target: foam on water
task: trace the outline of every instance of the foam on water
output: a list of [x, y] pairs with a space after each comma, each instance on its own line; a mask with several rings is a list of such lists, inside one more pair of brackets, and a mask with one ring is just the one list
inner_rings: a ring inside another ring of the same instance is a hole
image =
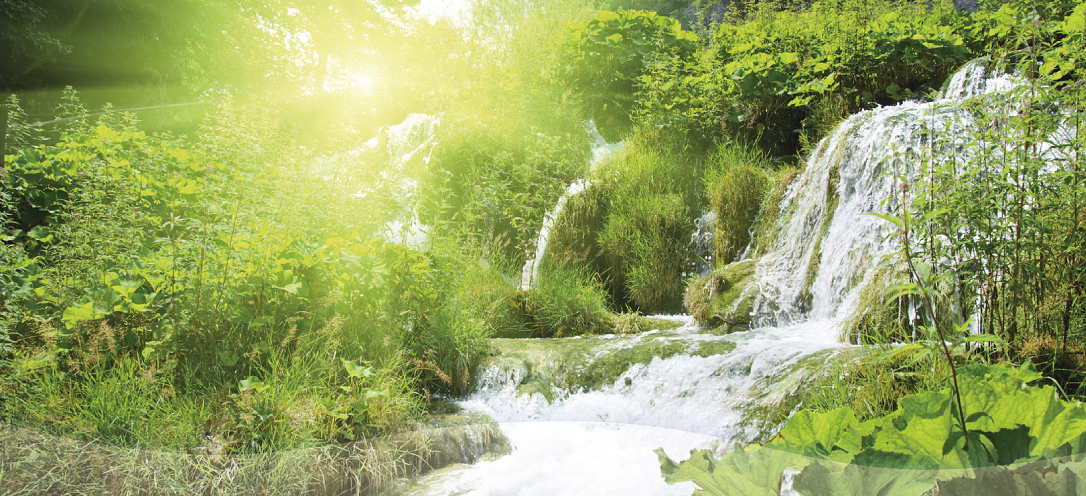
[[438, 478], [420, 480], [416, 487], [424, 487], [424, 494], [486, 496], [519, 495], [528, 496], [578, 495], [687, 496], [696, 488], [691, 482], [668, 486], [660, 475], [658, 458], [652, 451], [662, 447], [668, 455], [679, 457], [687, 454], [688, 446], [711, 444], [714, 437], [689, 432], [638, 425], [597, 422], [554, 422], [508, 422], [500, 425], [514, 448], [514, 454], [491, 461], [480, 462], [471, 467], [443, 474]]

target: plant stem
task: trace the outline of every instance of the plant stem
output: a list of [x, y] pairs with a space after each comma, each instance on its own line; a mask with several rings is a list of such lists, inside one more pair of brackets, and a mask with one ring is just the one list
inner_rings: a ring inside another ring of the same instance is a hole
[[[920, 276], [914, 265], [909, 244], [909, 234], [911, 227], [908, 217], [906, 217], [903, 231], [903, 250], [907, 266], [912, 277], [920, 288], [920, 292], [938, 335], [939, 340], [951, 372], [954, 394], [958, 411], [959, 425], [965, 436], [967, 448], [969, 444], [969, 436], [965, 421], [965, 413], [962, 405], [956, 371], [942, 327], [937, 317], [934, 304], [931, 297], [929, 288], [925, 285], [924, 281]], [[902, 208], [907, 208], [903, 193]]]

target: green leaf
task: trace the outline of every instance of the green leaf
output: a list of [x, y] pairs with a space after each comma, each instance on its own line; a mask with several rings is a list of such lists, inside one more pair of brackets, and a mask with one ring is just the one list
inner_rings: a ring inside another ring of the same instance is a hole
[[781, 477], [785, 469], [799, 470], [810, 463], [810, 459], [805, 457], [756, 445], [743, 448], [737, 444], [733, 451], [720, 460], [715, 460], [709, 450], [692, 451], [689, 459], [680, 463], [673, 462], [661, 449], [656, 450], [661, 464], [661, 472], [668, 484], [692, 481], [708, 494], [719, 495], [779, 495]]
[[94, 308], [94, 303], [89, 301], [79, 306], [72, 306], [65, 309], [62, 314], [62, 319], [66, 328], [70, 330], [77, 326], [81, 322], [94, 320], [98, 315]]
[[880, 466], [864, 466], [823, 461], [816, 461], [807, 467], [799, 474], [795, 476], [793, 489], [804, 496], [871, 495], [922, 495], [936, 483], [939, 472], [935, 470], [903, 470], [896, 468], [884, 468]]
[[375, 373], [372, 367], [361, 365], [355, 361], [342, 359], [342, 362], [346, 370], [351, 377], [360, 378], [368, 378], [374, 376]]
[[900, 229], [905, 229], [905, 223], [901, 218], [894, 216], [872, 212], [867, 214], [868, 215], [874, 216], [887, 221], [895, 225]]
[[829, 412], [817, 413], [804, 410], [796, 413], [789, 421], [774, 440], [767, 445], [777, 449], [788, 451], [797, 454], [847, 463], [855, 453], [837, 448], [838, 443], [848, 446], [860, 446], [860, 434], [854, 429], [858, 424], [854, 412], [847, 408], [840, 408]]

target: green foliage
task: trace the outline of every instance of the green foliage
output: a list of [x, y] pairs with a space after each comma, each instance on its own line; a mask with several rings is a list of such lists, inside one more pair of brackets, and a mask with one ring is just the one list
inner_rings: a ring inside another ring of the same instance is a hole
[[[891, 200], [895, 207], [917, 219], [925, 219], [919, 212], [939, 213], [925, 222], [918, 222], [913, 241], [923, 273], [954, 275], [932, 280], [933, 298], [920, 308], [925, 316], [932, 310], [940, 316], [938, 323], [926, 316], [925, 325], [957, 325], [976, 314], [976, 326], [1007, 341], [1013, 361], [1037, 355], [1038, 365], [1073, 394], [1081, 387], [1080, 360], [1066, 357], [1080, 339], [1083, 319], [1082, 276], [1082, 201], [1084, 197], [1080, 151], [1083, 146], [1081, 117], [1082, 95], [1072, 81], [1081, 78], [1082, 9], [1073, 10], [1061, 4], [1031, 6], [1012, 2], [979, 18], [987, 23], [998, 16], [1000, 25], [1014, 26], [1014, 35], [1001, 31], [997, 34], [1022, 43], [1005, 46], [1006, 51], [1030, 44], [1034, 50], [1005, 52], [1002, 61], [985, 61], [997, 70], [1008, 64], [1016, 65], [1025, 78], [1008, 96], [981, 97], [960, 107], [938, 108], [933, 111], [961, 113], [969, 128], [926, 128], [929, 138], [921, 146], [901, 151], [901, 156], [917, 165], [899, 187], [899, 197]], [[1021, 110], [1008, 114], [1002, 105], [1014, 100]], [[947, 155], [948, 151], [958, 150], [966, 142], [966, 153]], [[1080, 16], [1057, 17], [1061, 11]], [[1054, 113], [1049, 108], [1065, 109]]]
[[[748, 136], [776, 154], [789, 154], [799, 149], [799, 145], [812, 146], [836, 124], [837, 119], [873, 105], [894, 103], [923, 93], [926, 88], [937, 87], [949, 73], [971, 57], [958, 28], [960, 15], [947, 2], [927, 11], [924, 6], [883, 2], [848, 3], [842, 7], [839, 2], [816, 2], [808, 12], [762, 10], [746, 22], [738, 24], [722, 23], [714, 35], [714, 67], [725, 77], [720, 87], [726, 103], [721, 105], [725, 126], [734, 132]], [[826, 113], [828, 106], [842, 106], [838, 111]]]
[[641, 312], [670, 312], [679, 310], [685, 283], [685, 274], [690, 271], [693, 260], [689, 242], [694, 229], [693, 221], [703, 194], [698, 179], [700, 174], [696, 156], [682, 139], [668, 133], [647, 131], [628, 142], [626, 152], [597, 169], [597, 181], [591, 189], [607, 202], [603, 209], [606, 215], [596, 235], [598, 250], [610, 282], [616, 307], [631, 304]]
[[[72, 92], [70, 128], [57, 144], [20, 149], [3, 176], [4, 213], [3, 328], [0, 359], [12, 366], [2, 387], [4, 421], [49, 428], [64, 434], [97, 436], [115, 443], [242, 452], [272, 451], [371, 436], [400, 428], [421, 410], [421, 400], [432, 392], [458, 390], [467, 384], [470, 365], [490, 332], [483, 318], [491, 295], [457, 291], [471, 281], [493, 276], [472, 246], [434, 241], [425, 252], [379, 238], [387, 213], [354, 195], [355, 190], [312, 171], [290, 138], [295, 132], [270, 111], [244, 111], [228, 105], [206, 128], [201, 148], [185, 147], [167, 137], [149, 137], [130, 128], [110, 127], [126, 120], [108, 113], [95, 126], [79, 124], [86, 117]], [[206, 437], [160, 435], [204, 428]], [[344, 171], [339, 179], [348, 182], [364, 177], [364, 171]], [[147, 400], [163, 394], [171, 399], [148, 410]], [[160, 407], [179, 414], [154, 416]]]
[[549, 135], [533, 125], [502, 119], [479, 120], [470, 117], [442, 126], [442, 139], [434, 149], [425, 205], [433, 205], [423, 215], [436, 217], [454, 233], [465, 229], [478, 242], [487, 246], [493, 260], [504, 265], [514, 265], [523, 261], [525, 252], [532, 251], [546, 211], [553, 206], [568, 184], [585, 169], [588, 158], [586, 153], [587, 135], [582, 128], [559, 130], [562, 134]]
[[660, 452], [662, 471], [669, 482], [692, 480], [709, 494], [776, 494], [783, 469], [796, 470], [794, 489], [804, 494], [878, 493], [888, 491], [904, 494], [920, 494], [940, 481], [957, 477], [961, 472], [946, 469], [971, 469], [1064, 457], [1082, 451], [1086, 435], [1086, 425], [1079, 420], [1086, 418], [1082, 404], [1061, 401], [1052, 386], [1036, 387], [1027, 385], [1042, 376], [1029, 365], [1021, 368], [975, 365], [960, 369], [962, 397], [966, 412], [975, 412], [965, 419], [969, 440], [958, 426], [952, 388], [904, 396], [893, 413], [860, 423], [852, 411], [844, 408], [823, 413], [797, 412], [775, 438], [761, 446], [738, 448], [718, 461], [707, 450], [693, 452], [690, 460], [677, 464]]
[[[855, 356], [836, 361], [815, 380], [802, 400], [805, 408], [818, 412], [826, 412], [845, 407], [853, 411], [859, 421], [864, 421], [885, 416], [894, 411], [900, 398], [912, 394], [941, 389], [948, 381], [950, 374], [948, 363], [930, 356], [916, 361], [911, 353], [896, 353], [877, 360], [871, 356], [884, 351], [877, 347], [856, 349]], [[963, 355], [955, 355], [955, 360], [963, 360]]]
[[750, 241], [750, 229], [757, 216], [769, 186], [769, 180], [765, 172], [761, 170], [768, 166], [768, 158], [755, 151], [739, 148], [735, 145], [722, 147], [710, 158], [704, 181], [710, 207], [716, 215], [716, 225], [714, 231], [714, 259], [725, 264], [734, 260]]
[[754, 272], [756, 259], [745, 260], [715, 267], [708, 275], [692, 277], [688, 282], [684, 298], [684, 305], [691, 315], [699, 324], [707, 326], [720, 325], [726, 326], [723, 330], [727, 332], [748, 328], [751, 320], [752, 307], [751, 294], [746, 294]]
[[616, 12], [600, 11], [590, 20], [572, 27], [562, 53], [563, 77], [575, 90], [579, 91], [590, 116], [594, 118], [605, 137], [612, 141], [626, 133], [630, 128], [630, 116], [636, 110], [638, 86], [642, 75], [655, 64], [664, 59], [680, 65], [691, 62], [697, 48], [697, 36], [682, 30], [679, 21], [647, 11], [620, 10]]
[[539, 284], [522, 295], [527, 326], [532, 332], [532, 337], [565, 337], [583, 334], [600, 334], [612, 332], [614, 325], [614, 317], [607, 308], [607, 295], [595, 275], [587, 270], [552, 266], [541, 273]]

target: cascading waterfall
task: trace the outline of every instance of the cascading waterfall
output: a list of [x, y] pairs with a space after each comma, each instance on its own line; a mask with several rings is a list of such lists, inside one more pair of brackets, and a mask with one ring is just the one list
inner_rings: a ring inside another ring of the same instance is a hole
[[871, 276], [878, 261], [896, 248], [886, 237], [886, 222], [869, 213], [892, 213], [893, 204], [883, 205], [897, 197], [898, 181], [911, 182], [923, 153], [931, 153], [927, 141], [933, 131], [948, 137], [946, 143], [954, 146], [955, 136], [963, 136], [972, 123], [971, 114], [958, 105], [965, 99], [1012, 90], [1015, 85], [1014, 79], [1002, 74], [993, 76], [982, 59], [966, 65], [951, 77], [939, 98], [931, 102], [906, 102], [853, 115], [836, 127], [812, 153], [803, 172], [793, 181], [780, 205], [784, 223], [768, 254], [758, 262], [753, 288], [755, 300], [755, 325], [771, 325], [836, 318], [849, 312], [857, 289]]
[[713, 256], [714, 250], [714, 246], [713, 241], [717, 218], [715, 212], [711, 211], [695, 220], [695, 231], [692, 235], [690, 245], [695, 258], [695, 273], [704, 276], [708, 275], [716, 263]]
[[[440, 123], [440, 117], [416, 113], [408, 115], [401, 123], [381, 129], [376, 136], [356, 149], [329, 158], [316, 165], [330, 181], [338, 182], [343, 168], [362, 168], [373, 167], [373, 162], [387, 164], [375, 177], [366, 179], [355, 194], [360, 197], [379, 197], [389, 199], [396, 210], [385, 225], [385, 230], [382, 234], [388, 241], [413, 246], [422, 246], [428, 241], [427, 228], [418, 218], [416, 207], [419, 184], [415, 177], [419, 176], [419, 170], [428, 166], [433, 151], [437, 143], [437, 129]], [[379, 157], [367, 165], [367, 157]]]
[[[540, 266], [547, 247], [551, 231], [569, 198], [580, 193], [589, 187], [591, 183], [588, 178], [574, 180], [556, 203], [554, 207], [545, 213], [542, 226], [537, 237], [536, 250], [532, 256], [527, 259], [522, 269], [521, 289], [526, 291], [531, 289], [538, 279]], [[589, 174], [604, 160], [622, 149], [623, 143], [608, 143], [602, 136], [593, 121], [589, 120], [585, 127], [593, 139], [592, 152], [592, 158], [589, 164]]]
[[[660, 447], [679, 460], [693, 447], [730, 451], [732, 444], [764, 440], [778, 429], [766, 412], [788, 410], [790, 396], [842, 347], [837, 324], [884, 256], [896, 249], [887, 235], [885, 222], [867, 213], [889, 211], [899, 180], [908, 180], [928, 128], [952, 135], [961, 130], [967, 118], [958, 106], [962, 99], [1013, 88], [1012, 79], [987, 74], [980, 63], [972, 63], [949, 80], [943, 97], [931, 102], [909, 102], [852, 115], [821, 142], [780, 202], [780, 214], [765, 254], [758, 259], [748, 297], [753, 299], [753, 329], [721, 336], [709, 335], [692, 323], [671, 331], [652, 331], [632, 336], [606, 336], [549, 340], [495, 341], [502, 353], [479, 366], [474, 392], [459, 402], [466, 409], [485, 413], [498, 421], [515, 447], [511, 455], [419, 481], [409, 494], [476, 495], [521, 494], [691, 494], [693, 485], [665, 485], [653, 449]], [[622, 372], [593, 387], [578, 386], [569, 379], [610, 360], [622, 363]], [[541, 231], [537, 261], [545, 250], [546, 238]], [[634, 359], [639, 350], [652, 358]], [[559, 351], [576, 346], [578, 353]]]

